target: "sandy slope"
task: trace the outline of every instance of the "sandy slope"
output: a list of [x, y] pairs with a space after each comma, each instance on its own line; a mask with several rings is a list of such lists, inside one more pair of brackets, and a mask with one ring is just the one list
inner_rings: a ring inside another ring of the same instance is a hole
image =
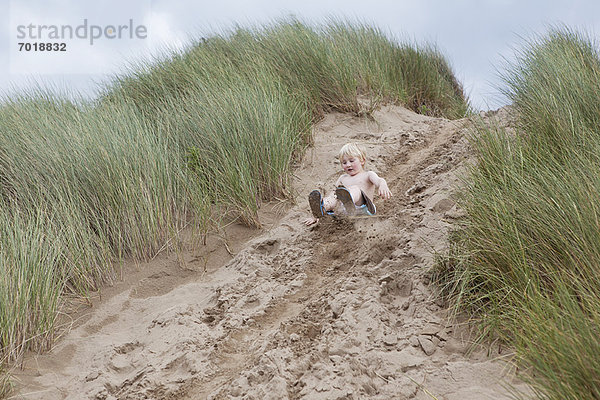
[[[330, 113], [315, 129], [316, 144], [296, 171], [297, 203], [244, 246], [243, 239], [252, 233], [242, 227], [228, 234], [228, 243], [236, 256], [230, 257], [217, 239], [210, 246], [163, 256], [136, 272], [128, 274], [126, 282], [112, 289], [63, 337], [49, 354], [28, 358], [18, 377], [21, 383], [16, 398], [31, 399], [225, 399], [233, 398], [256, 399], [306, 398], [311, 399], [508, 399], [507, 383], [524, 387], [511, 377], [511, 369], [497, 349], [479, 349], [466, 356], [469, 345], [467, 329], [447, 324], [445, 312], [433, 298], [426, 271], [433, 263], [432, 251], [443, 250], [451, 220], [460, 216], [450, 193], [468, 154], [464, 128], [468, 122], [423, 117], [400, 107], [389, 106], [375, 113], [373, 119]], [[335, 156], [342, 143], [361, 140], [368, 149], [368, 167], [386, 178], [395, 196], [389, 202], [376, 201], [379, 216], [345, 221], [324, 221], [312, 229], [301, 224], [308, 215], [307, 194], [316, 186], [329, 190], [341, 170]]]

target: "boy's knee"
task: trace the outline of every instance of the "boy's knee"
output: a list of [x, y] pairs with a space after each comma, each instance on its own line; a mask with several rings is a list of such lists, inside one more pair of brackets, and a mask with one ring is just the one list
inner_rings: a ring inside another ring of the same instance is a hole
[[323, 203], [324, 207], [328, 210], [330, 210], [334, 208], [337, 200], [334, 198], [329, 196], [323, 199]]

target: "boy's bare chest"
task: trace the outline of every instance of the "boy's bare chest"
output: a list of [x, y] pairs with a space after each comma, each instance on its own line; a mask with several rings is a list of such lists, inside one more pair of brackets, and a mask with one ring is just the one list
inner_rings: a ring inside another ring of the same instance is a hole
[[371, 183], [368, 177], [368, 173], [362, 173], [354, 176], [345, 175], [341, 180], [341, 183], [345, 186], [359, 186], [364, 189], [370, 188]]

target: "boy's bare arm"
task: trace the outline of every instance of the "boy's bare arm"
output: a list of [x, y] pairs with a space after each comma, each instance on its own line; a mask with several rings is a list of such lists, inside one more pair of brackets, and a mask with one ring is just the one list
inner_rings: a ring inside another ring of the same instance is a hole
[[378, 190], [378, 193], [382, 198], [387, 200], [387, 199], [391, 198], [392, 194], [388, 187], [387, 182], [382, 178], [378, 176], [375, 172], [371, 171], [368, 172], [370, 181], [375, 185], [375, 186]]

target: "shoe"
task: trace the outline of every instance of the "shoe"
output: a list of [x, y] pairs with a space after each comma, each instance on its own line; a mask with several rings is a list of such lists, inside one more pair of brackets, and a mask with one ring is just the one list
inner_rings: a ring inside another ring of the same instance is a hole
[[362, 198], [363, 196], [364, 206], [365, 204], [370, 215], [375, 215], [376, 213], [376, 208], [374, 204], [370, 198], [361, 190]]
[[310, 208], [312, 213], [315, 218], [320, 218], [324, 216], [323, 203], [321, 193], [317, 190], [313, 190], [308, 196]]
[[343, 204], [347, 214], [351, 216], [355, 214], [356, 207], [350, 193], [344, 186], [339, 186], [335, 191], [337, 199]]

